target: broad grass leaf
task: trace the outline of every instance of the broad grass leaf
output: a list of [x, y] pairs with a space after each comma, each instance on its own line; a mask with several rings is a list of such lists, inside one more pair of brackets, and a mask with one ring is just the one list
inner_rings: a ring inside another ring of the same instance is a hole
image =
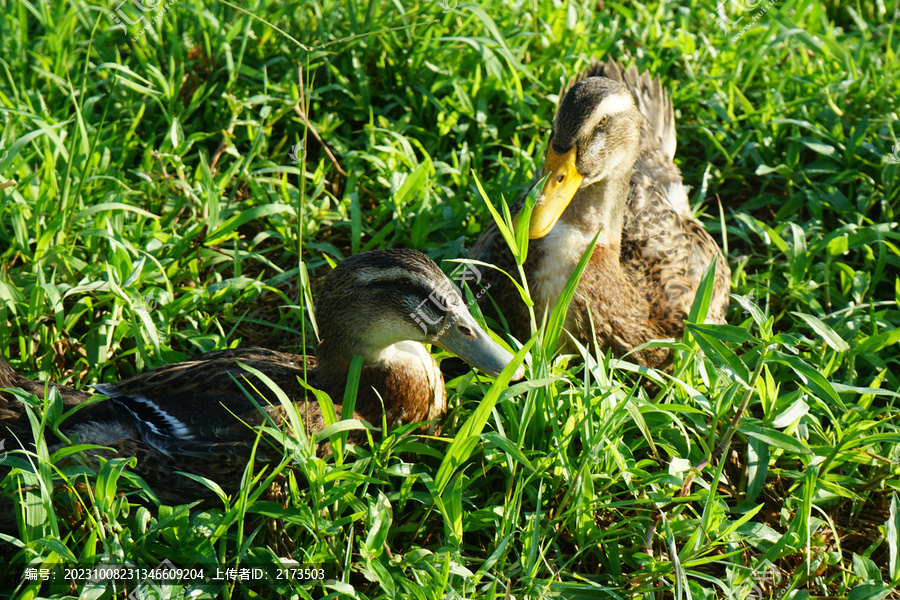
[[529, 295], [517, 280], [515, 276], [491, 264], [472, 259], [467, 259], [466, 263], [484, 267], [495, 270], [502, 275], [506, 277], [511, 281], [518, 291], [523, 301], [528, 306], [533, 306], [534, 304]]
[[889, 518], [885, 525], [886, 532], [885, 537], [887, 541], [889, 557], [889, 566], [888, 571], [892, 581], [900, 581], [900, 500], [895, 490], [891, 495], [891, 501], [889, 511]]
[[710, 262], [702, 277], [694, 297], [687, 320], [694, 323], [700, 323], [705, 322], [708, 312], [715, 281], [716, 265], [718, 258], [717, 253]]
[[369, 530], [366, 539], [366, 546], [375, 553], [376, 556], [380, 555], [389, 530], [392, 523], [393, 515], [391, 503], [385, 494], [380, 489], [375, 502], [369, 505]]
[[444, 497], [443, 508], [445, 521], [445, 529], [449, 539], [453, 545], [458, 546], [462, 543], [463, 529], [462, 491], [464, 476], [462, 472], [458, 472], [454, 477], [452, 483], [449, 487], [449, 492], [445, 492]]
[[218, 483], [206, 477], [194, 473], [179, 471], [175, 472], [180, 476], [185, 477], [203, 485], [215, 493], [222, 503], [228, 505], [228, 496]]
[[731, 298], [735, 300], [752, 318], [757, 327], [764, 332], [768, 330], [766, 317], [755, 302], [748, 297], [735, 294], [731, 294]]
[[729, 522], [727, 526], [719, 530], [724, 539], [728, 537], [734, 532], [739, 530], [752, 519], [764, 508], [764, 504], [760, 504], [743, 512], [739, 518], [734, 521]]
[[691, 329], [703, 332], [708, 336], [713, 337], [722, 341], [736, 344], [753, 343], [758, 341], [750, 332], [741, 327], [731, 325], [698, 323], [690, 320], [691, 325]]
[[[354, 415], [355, 407], [364, 359], [362, 355], [357, 354], [353, 356], [348, 372], [346, 385], [343, 399], [341, 417], [342, 420], [353, 419]], [[340, 465], [342, 461], [344, 448], [346, 444], [348, 436], [348, 432], [343, 429], [332, 442], [332, 446], [335, 450], [335, 455]]]
[[432, 169], [431, 161], [426, 158], [415, 170], [406, 177], [394, 197], [394, 201], [398, 210], [401, 210], [427, 185], [429, 173]]
[[747, 447], [747, 473], [748, 479], [745, 497], [748, 502], [755, 502], [759, 495], [765, 484], [768, 472], [768, 466], [770, 455], [769, 449], [770, 445], [767, 441], [753, 436], [749, 436]]
[[494, 383], [479, 405], [468, 419], [462, 426], [448, 448], [434, 479], [436, 489], [439, 494], [443, 492], [457, 468], [466, 461], [479, 441], [479, 437], [501, 393], [507, 386], [512, 376], [521, 364], [534, 342], [532, 337], [517, 353], [496, 379]]
[[797, 398], [793, 403], [772, 419], [771, 425], [779, 429], [787, 427], [809, 413], [809, 405], [801, 398]]
[[342, 419], [323, 428], [316, 436], [315, 441], [320, 443], [328, 439], [335, 434], [342, 434], [342, 438], [345, 442], [347, 436], [347, 432], [354, 430], [372, 429], [371, 425], [367, 427], [360, 419], [351, 418], [349, 419]]
[[91, 206], [74, 214], [71, 220], [77, 221], [101, 212], [129, 212], [134, 213], [146, 218], [153, 219], [159, 219], [160, 217], [141, 208], [120, 202], [107, 202]]
[[815, 316], [800, 312], [793, 311], [790, 313], [801, 319], [826, 341], [828, 345], [838, 352], [846, 352], [850, 350], [850, 346], [831, 328]]
[[305, 261], [300, 261], [298, 269], [298, 283], [302, 291], [303, 295], [307, 318], [308, 318], [313, 328], [316, 341], [320, 341], [321, 339], [316, 319], [313, 299], [311, 291], [311, 287], [307, 265]]
[[6, 166], [11, 165], [13, 161], [23, 147], [36, 138], [46, 133], [55, 143], [57, 148], [65, 160], [68, 160], [68, 152], [61, 138], [53, 131], [66, 125], [71, 121], [68, 121], [51, 126], [39, 120], [38, 123], [41, 129], [33, 131], [18, 139], [14, 142], [2, 153], [6, 155], [4, 160], [0, 165], [0, 174]]
[[517, 89], [518, 95], [521, 96], [521, 85], [518, 80], [518, 74], [520, 73], [530, 80], [532, 85], [539, 86], [544, 84], [534, 76], [526, 66], [513, 55], [506, 43], [506, 39], [501, 33], [493, 19], [487, 13], [484, 9], [474, 4], [467, 4], [466, 9], [470, 10], [484, 25], [486, 29], [500, 48], [500, 53], [506, 60], [510, 70], [509, 75], [514, 77]]
[[859, 394], [878, 396], [883, 396], [900, 397], [900, 392], [880, 388], [852, 386], [834, 382], [832, 382], [832, 386], [836, 392], [840, 393], [847, 392], [851, 392]]
[[853, 588], [847, 596], [847, 600], [880, 600], [887, 597], [892, 592], [892, 588], [886, 587], [883, 583], [868, 584], [861, 584]]
[[[472, 176], [476, 186], [491, 215], [498, 230], [509, 248], [515, 253], [518, 248], [512, 228], [511, 224], [504, 220], [494, 207], [483, 187], [477, 174], [473, 171]], [[519, 264], [522, 264], [518, 255], [514, 256]], [[508, 207], [506, 212], [508, 213]]]
[[542, 177], [531, 189], [527, 195], [522, 209], [515, 218], [515, 232], [518, 254], [519, 264], [524, 264], [527, 258], [530, 240], [530, 222], [533, 209], [542, 192], [544, 183], [549, 175], [549, 174]]
[[[301, 445], [308, 446], [309, 442], [305, 426], [298, 410], [297, 399], [288, 398], [284, 391], [278, 386], [266, 375], [256, 369], [238, 361], [240, 367], [258, 377], [275, 396], [284, 409], [284, 413], [290, 423], [293, 436]], [[330, 425], [336, 421], [334, 406], [328, 394], [311, 387], [303, 379], [297, 378], [300, 384], [314, 395], [321, 409], [326, 425]], [[269, 419], [269, 423], [274, 430], [281, 431], [276, 424]], [[254, 397], [245, 390], [251, 400], [261, 409]], [[238, 385], [243, 389], [242, 383], [237, 381]], [[329, 414], [332, 419], [329, 423]]]
[[798, 454], [812, 454], [811, 450], [801, 442], [785, 433], [751, 424], [743, 424], [738, 427], [738, 430], [746, 435], [757, 439], [787, 452]]
[[875, 563], [870, 558], [854, 553], [852, 557], [853, 571], [858, 578], [863, 581], [881, 581], [881, 574], [879, 569]]
[[[728, 373], [745, 387], [750, 387], [750, 373], [743, 361], [714, 335], [694, 323], [685, 322], [686, 331], [690, 331], [697, 343], [709, 359], [720, 368]], [[719, 326], [710, 326], [716, 328]]]
[[894, 329], [877, 334], [866, 338], [859, 342], [855, 350], [860, 353], [875, 353], [879, 352], [886, 347], [897, 343], [900, 339], [900, 328], [894, 328]]
[[505, 452], [509, 454], [516, 460], [533, 472], [535, 470], [534, 467], [521, 450], [509, 439], [500, 433], [491, 431], [480, 434], [480, 437], [485, 441], [493, 444]]
[[205, 243], [210, 246], [214, 246], [223, 242], [241, 226], [252, 220], [272, 215], [286, 212], [293, 213], [294, 209], [290, 206], [279, 204], [264, 204], [266, 205], [257, 206], [248, 210], [238, 212], [227, 220], [219, 227], [208, 235]]
[[[38, 538], [59, 538], [59, 526], [53, 506], [52, 492], [53, 488], [53, 478], [50, 464], [48, 447], [44, 435], [46, 414], [42, 420], [34, 407], [26, 403], [26, 412], [35, 442], [35, 448], [34, 456], [37, 462], [36, 472], [23, 472], [21, 475], [25, 483], [23, 504], [26, 534], [22, 541], [28, 541]], [[51, 388], [50, 394], [56, 398], [50, 401], [59, 401], [57, 388]]]
[[779, 351], [771, 351], [770, 356], [771, 360], [782, 363], [792, 368], [801, 378], [809, 389], [822, 400], [826, 400], [846, 411], [846, 407], [828, 380], [823, 376], [814, 368], [800, 358], [796, 356], [789, 355]]
[[127, 467], [134, 467], [137, 463], [137, 458], [133, 457], [125, 458], [114, 457], [107, 460], [103, 463], [97, 475], [96, 484], [96, 498], [100, 512], [105, 512], [111, 508], [112, 504], [115, 500], [118, 488], [117, 484], [123, 470]]
[[789, 223], [793, 238], [793, 243], [788, 253], [791, 263], [791, 280], [793, 286], [802, 286], [806, 278], [809, 258], [807, 252], [806, 240], [804, 230], [794, 223]]
[[544, 388], [556, 382], [565, 381], [565, 378], [561, 376], [530, 379], [515, 384], [510, 386], [501, 393], [498, 403], [519, 396], [524, 396], [529, 390]]
[[[389, 571], [382, 561], [385, 557], [379, 554], [376, 558], [365, 558], [365, 564], [361, 570], [368, 580], [377, 581], [382, 588], [388, 595], [388, 597], [396, 597], [396, 585]], [[354, 594], [349, 597], [359, 597]]]
[[[56, 554], [64, 560], [77, 565], [79, 561], [68, 547], [64, 544], [62, 540], [57, 537], [44, 537], [33, 541], [33, 543], [38, 546], [45, 548]], [[47, 561], [52, 563], [55, 561]]]

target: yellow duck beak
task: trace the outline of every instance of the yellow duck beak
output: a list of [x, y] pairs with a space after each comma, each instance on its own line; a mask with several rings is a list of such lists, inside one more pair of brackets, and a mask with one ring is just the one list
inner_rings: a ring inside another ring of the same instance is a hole
[[576, 165], [576, 147], [562, 155], [557, 155], [550, 143], [544, 164], [543, 171], [544, 175], [550, 174], [546, 181], [541, 194], [541, 200], [534, 206], [529, 227], [529, 239], [536, 239], [546, 236], [551, 230], [579, 188], [584, 178], [578, 171]]

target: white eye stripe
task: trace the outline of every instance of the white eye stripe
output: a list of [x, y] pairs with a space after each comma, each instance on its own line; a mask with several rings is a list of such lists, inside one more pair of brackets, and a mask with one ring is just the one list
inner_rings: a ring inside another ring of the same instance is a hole
[[599, 119], [602, 115], [610, 115], [628, 110], [634, 106], [631, 94], [627, 92], [623, 92], [606, 98], [595, 108], [593, 116], [595, 121]]
[[608, 117], [623, 112], [634, 109], [634, 103], [630, 93], [624, 92], [606, 98], [599, 104], [595, 108], [591, 118], [586, 121], [581, 133], [583, 135], [588, 134], [599, 122], [602, 117]]
[[407, 272], [403, 269], [398, 268], [384, 269], [371, 269], [365, 268], [354, 271], [354, 274], [357, 281], [365, 284], [378, 281], [381, 281], [400, 278], [399, 277]]
[[397, 267], [388, 269], [360, 269], [353, 274], [358, 282], [364, 284], [370, 284], [378, 282], [399, 282], [400, 278], [405, 278], [413, 282], [421, 287], [431, 287], [426, 279], [417, 273], [414, 273], [402, 268]]

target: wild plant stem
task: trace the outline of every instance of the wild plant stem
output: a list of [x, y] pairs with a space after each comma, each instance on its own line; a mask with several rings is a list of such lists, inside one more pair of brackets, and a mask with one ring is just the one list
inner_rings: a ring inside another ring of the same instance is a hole
[[655, 514], [652, 522], [645, 535], [644, 542], [645, 550], [649, 555], [654, 534], [664, 512], [669, 510], [678, 504], [677, 500], [685, 497], [689, 494], [696, 475], [717, 459], [727, 450], [756, 387], [756, 383], [761, 374], [769, 348], [766, 344], [761, 353], [746, 390], [731, 422], [722, 439], [713, 450], [710, 455], [692, 468], [690, 473], [686, 478], [681, 489], [671, 502], [663, 507]]

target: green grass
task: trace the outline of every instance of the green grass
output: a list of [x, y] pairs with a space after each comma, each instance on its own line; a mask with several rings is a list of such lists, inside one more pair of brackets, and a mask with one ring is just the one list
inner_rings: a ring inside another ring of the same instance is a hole
[[[33, 456], [9, 453], [3, 495], [21, 487], [29, 521], [5, 534], [0, 579], [13, 598], [69, 597], [69, 587], [19, 581], [22, 565], [130, 560], [153, 568], [166, 558], [181, 567], [263, 565], [288, 552], [307, 565], [332, 556], [326, 585], [288, 584], [250, 589], [237, 583], [166, 587], [161, 597], [190, 597], [527, 598], [900, 598], [900, 431], [898, 425], [900, 346], [900, 211], [898, 2], [778, 1], [763, 14], [726, 1], [721, 19], [712, 0], [641, 5], [589, 2], [444, 3], [271, 1], [243, 4], [175, 0], [137, 41], [117, 28], [102, 3], [0, 0], [2, 142], [0, 189], [0, 349], [17, 370], [79, 387], [116, 379], [217, 347], [255, 344], [298, 352], [310, 338], [301, 278], [322, 276], [329, 262], [369, 248], [408, 245], [438, 260], [459, 258], [491, 219], [476, 182], [496, 206], [517, 196], [540, 163], [559, 86], [594, 57], [610, 54], [660, 76], [673, 94], [680, 136], [677, 158], [702, 221], [727, 250], [736, 295], [725, 326], [692, 325], [678, 350], [673, 377], [646, 374], [662, 383], [654, 393], [628, 363], [602, 356], [556, 357], [540, 341], [531, 348], [529, 380], [509, 387], [444, 361], [451, 410], [439, 439], [412, 437], [410, 428], [328, 459], [315, 458], [303, 441], [286, 440], [286, 460], [247, 484], [239, 497], [191, 508], [159, 506], [122, 461], [110, 461], [98, 471], [51, 456], [60, 404], [25, 398], [46, 441]], [[260, 497], [276, 473], [284, 474], [288, 508]], [[80, 585], [74, 596], [113, 597], [114, 592]], [[302, 141], [306, 159], [294, 165], [288, 153]], [[731, 442], [706, 466], [718, 443]]]

